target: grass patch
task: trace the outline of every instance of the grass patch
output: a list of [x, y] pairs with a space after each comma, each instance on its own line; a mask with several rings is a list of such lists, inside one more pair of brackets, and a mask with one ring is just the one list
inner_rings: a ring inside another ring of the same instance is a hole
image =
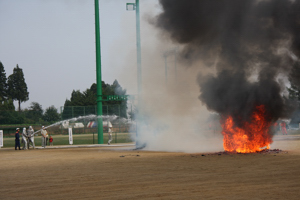
[[[95, 132], [95, 134], [73, 134], [73, 145], [93, 144], [97, 144], [98, 142], [98, 136]], [[133, 142], [131, 138], [131, 133], [113, 133], [113, 140], [110, 144], [117, 143], [128, 143]], [[53, 145], [69, 145], [69, 135], [52, 135], [53, 139]], [[3, 144], [4, 144], [3, 148], [10, 147], [14, 147], [15, 145], [15, 138], [10, 137], [8, 138], [3, 138]], [[41, 146], [41, 137], [40, 135], [34, 137], [34, 141], [36, 146]], [[108, 134], [104, 134], [103, 139], [105, 145], [108, 141]], [[20, 138], [20, 142], [22, 148], [23, 145]]]

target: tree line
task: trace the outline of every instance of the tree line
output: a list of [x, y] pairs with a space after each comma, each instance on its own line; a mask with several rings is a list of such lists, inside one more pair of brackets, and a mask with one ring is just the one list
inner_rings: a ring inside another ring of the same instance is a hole
[[10, 109], [14, 108], [13, 103], [14, 100], [18, 101], [19, 106], [18, 110], [21, 111], [20, 107], [21, 103], [21, 102], [25, 102], [30, 99], [29, 98], [29, 94], [26, 82], [25, 81], [23, 70], [17, 65], [13, 70], [13, 73], [6, 78], [6, 75], [4, 67], [1, 61], [0, 62], [0, 100], [1, 104], [0, 106], [5, 108]]
[[[97, 105], [97, 83], [92, 83], [91, 87], [82, 92], [78, 90], [74, 90], [72, 91], [70, 100], [67, 99], [64, 104], [64, 108], [62, 114], [62, 119], [69, 119], [73, 117], [76, 117], [84, 115], [93, 114], [97, 114], [95, 110], [95, 106]], [[103, 115], [116, 115], [127, 119], [127, 103], [126, 99], [121, 101], [102, 101]], [[121, 86], [116, 79], [112, 85], [106, 83], [102, 80], [102, 95], [106, 96], [111, 95], [126, 95], [126, 90], [121, 87]]]
[[[21, 110], [21, 103], [29, 100], [29, 94], [27, 85], [25, 81], [23, 70], [19, 67], [18, 63], [13, 70], [13, 73], [7, 77], [4, 67], [0, 60], [0, 124], [27, 124], [46, 123], [50, 123], [59, 119], [60, 117], [55, 107], [51, 106], [44, 111], [39, 103], [35, 102], [31, 103], [30, 107], [23, 110]], [[18, 101], [18, 111], [16, 111], [13, 101]]]
[[[25, 81], [23, 70], [18, 65], [13, 69], [13, 73], [7, 77], [2, 63], [0, 60], [0, 124], [47, 124], [56, 122], [61, 119], [68, 119], [79, 116], [91, 114], [96, 114], [95, 107], [97, 104], [97, 84], [92, 84], [91, 87], [82, 92], [78, 90], [73, 90], [70, 99], [66, 99], [63, 111], [60, 115], [58, 111], [53, 105], [43, 110], [42, 105], [37, 102], [32, 102], [28, 108], [21, 110], [21, 103], [29, 100], [29, 94], [27, 85]], [[121, 101], [103, 101], [103, 113], [110, 115], [119, 115], [122, 117], [127, 118], [127, 100]], [[126, 90], [121, 87], [121, 86], [116, 79], [111, 86], [102, 81], [102, 91], [103, 95], [126, 95]], [[16, 111], [13, 101], [18, 101], [18, 111]], [[84, 113], [80, 107], [85, 107], [85, 111]]]

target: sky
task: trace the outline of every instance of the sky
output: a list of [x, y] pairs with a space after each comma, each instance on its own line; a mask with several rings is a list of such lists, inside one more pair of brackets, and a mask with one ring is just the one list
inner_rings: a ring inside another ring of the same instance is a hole
[[[73, 90], [84, 91], [96, 82], [94, 4], [94, 0], [0, 0], [0, 60], [4, 66], [7, 78], [18, 64], [23, 70], [29, 93], [29, 100], [21, 104], [22, 109], [28, 108], [32, 102], [38, 102], [45, 109], [52, 105], [59, 109], [64, 105], [65, 100], [69, 99]], [[127, 94], [137, 94], [136, 77], [136, 52], [135, 11], [126, 11], [126, 3], [133, 3], [135, 0], [99, 0], [100, 14], [101, 53], [102, 71], [102, 80], [110, 84], [117, 79], [123, 88], [127, 90]], [[153, 15], [159, 11], [158, 0], [144, 0], [140, 2], [141, 24], [142, 29], [145, 24], [149, 24], [144, 16]], [[141, 29], [141, 39], [143, 44], [143, 31]], [[131, 72], [124, 75], [124, 71]], [[131, 68], [126, 70], [127, 65]]]

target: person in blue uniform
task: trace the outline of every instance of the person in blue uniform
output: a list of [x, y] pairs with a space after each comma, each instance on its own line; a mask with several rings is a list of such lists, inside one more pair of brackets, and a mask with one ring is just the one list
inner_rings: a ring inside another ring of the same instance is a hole
[[18, 128], [16, 129], [15, 140], [15, 149], [16, 151], [18, 146], [19, 150], [21, 150], [20, 147], [20, 137], [19, 133], [20, 129]]

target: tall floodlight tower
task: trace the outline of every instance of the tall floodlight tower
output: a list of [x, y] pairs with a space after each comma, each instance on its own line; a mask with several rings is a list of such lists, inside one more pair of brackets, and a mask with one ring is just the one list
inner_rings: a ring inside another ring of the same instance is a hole
[[167, 75], [168, 77], [167, 70], [168, 72], [167, 67], [168, 69], [167, 62], [167, 58], [168, 56], [166, 51], [163, 56], [164, 56], [165, 66], [165, 82], [166, 86], [168, 82]]
[[98, 130], [98, 144], [103, 144], [103, 131], [102, 112], [102, 83], [101, 64], [101, 57], [100, 38], [100, 31], [99, 12], [99, 4], [98, 0], [95, 0], [95, 32], [96, 52], [96, 70], [97, 78], [96, 76], [97, 86], [97, 112], [98, 118], [97, 116]]
[[[137, 78], [138, 96], [138, 107], [139, 115], [141, 111], [141, 107], [142, 103], [141, 100], [142, 82], [142, 76], [141, 57], [141, 50], [140, 25], [140, 17], [139, 4], [139, 0], [136, 0], [135, 3], [127, 3], [126, 5], [126, 9], [129, 10], [135, 10], [136, 12], [136, 36], [137, 54]], [[138, 138], [138, 135], [139, 131], [138, 124], [139, 124], [137, 121], [137, 127], [136, 138]], [[139, 146], [138, 141], [138, 139], [136, 141], [136, 146]], [[137, 119], [139, 121], [140, 116], [138, 116]]]
[[163, 54], [164, 59], [165, 63], [165, 82], [167, 86], [168, 80], [168, 57], [173, 55], [174, 57], [175, 74], [175, 81], [177, 81], [177, 47], [174, 48], [166, 51]]
[[139, 106], [140, 104], [140, 99], [142, 84], [142, 80], [141, 63], [141, 49], [140, 32], [140, 21], [139, 4], [139, 0], [136, 0], [136, 4], [135, 2], [136, 8], [136, 34], [137, 52], [137, 74], [138, 84]]

